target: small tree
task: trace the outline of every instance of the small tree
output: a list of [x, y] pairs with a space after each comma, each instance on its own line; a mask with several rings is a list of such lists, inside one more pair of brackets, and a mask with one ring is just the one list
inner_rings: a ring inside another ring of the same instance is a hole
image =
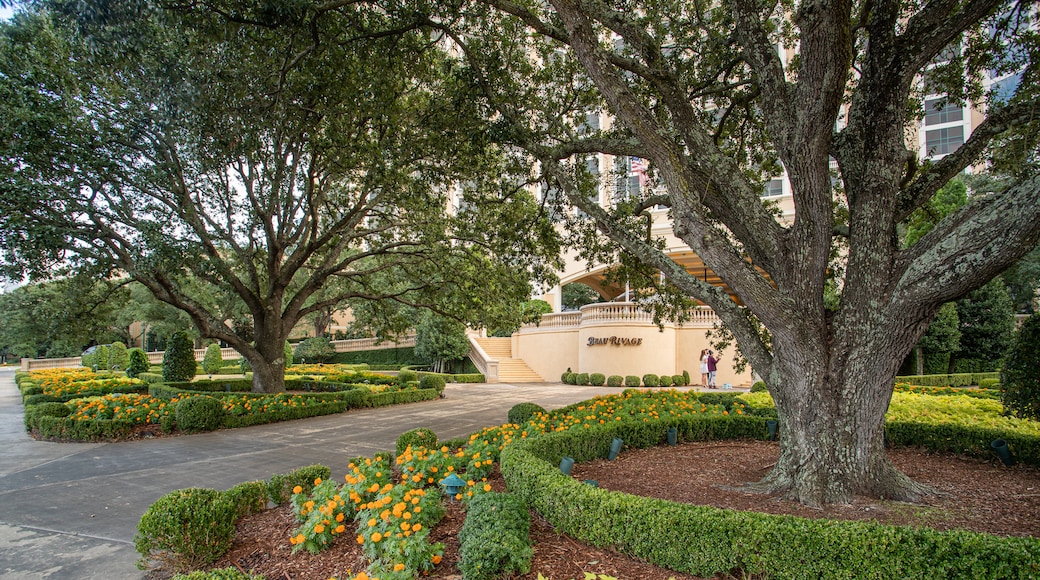
[[468, 354], [470, 346], [468, 339], [465, 334], [465, 326], [459, 322], [432, 314], [425, 314], [416, 331], [415, 354], [423, 361], [429, 363], [433, 372], [446, 372], [453, 362], [462, 360]]
[[97, 370], [109, 370], [109, 356], [110, 352], [108, 346], [100, 345], [95, 349], [95, 363]]
[[304, 361], [310, 361], [318, 363], [322, 363], [336, 352], [327, 337], [319, 337], [309, 338], [302, 341], [297, 345], [295, 356]]
[[188, 381], [194, 378], [196, 373], [196, 364], [194, 358], [194, 350], [192, 341], [186, 332], [181, 331], [173, 334], [169, 341], [168, 347], [164, 354], [162, 366], [163, 381]]
[[1026, 320], [1015, 334], [1012, 346], [1007, 356], [1000, 380], [1004, 388], [1003, 399], [1005, 410], [1021, 418], [1040, 419], [1040, 315], [1035, 314]]
[[150, 363], [146, 353], [142, 349], [134, 348], [129, 350], [128, 359], [126, 370], [127, 377], [134, 378], [150, 369]]
[[1001, 278], [997, 277], [984, 286], [973, 291], [956, 303], [959, 322], [960, 338], [959, 345], [950, 362], [949, 372], [986, 372], [1000, 369], [1005, 353], [1011, 344], [1015, 326], [1013, 305], [1006, 286]]
[[207, 347], [202, 364], [203, 370], [210, 375], [218, 373], [223, 366], [223, 360], [220, 346], [216, 343], [212, 343]]
[[293, 358], [293, 349], [289, 342], [286, 340], [283, 346], [283, 354], [285, 361], [285, 368], [291, 367], [294, 361]]
[[109, 349], [109, 355], [108, 368], [115, 370], [124, 370], [127, 368], [129, 361], [129, 354], [125, 344], [117, 341], [112, 344]]

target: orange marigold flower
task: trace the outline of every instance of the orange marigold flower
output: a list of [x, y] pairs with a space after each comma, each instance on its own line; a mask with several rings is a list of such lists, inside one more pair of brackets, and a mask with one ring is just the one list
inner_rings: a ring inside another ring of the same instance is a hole
[[405, 565], [402, 563], [396, 563], [394, 567], [394, 571], [401, 571], [405, 569]]
[[432, 560], [433, 564], [437, 565], [441, 563], [442, 559], [442, 555], [434, 555], [431, 560]]
[[325, 529], [324, 525], [320, 524], [319, 524], [315, 526], [314, 531], [315, 533], [319, 534], [324, 533]]
[[381, 533], [377, 532], [371, 536], [371, 540], [374, 542], [378, 543], [383, 537]]
[[485, 492], [489, 492], [492, 490], [492, 486], [490, 484], [486, 484], [482, 487]]
[[418, 524], [414, 524], [411, 528], [411, 531], [416, 532], [420, 531], [422, 529], [422, 525], [417, 523]]
[[322, 483], [322, 479], [319, 477], [314, 480], [314, 485], [319, 485]]
[[335, 519], [336, 519], [337, 522], [341, 522], [343, 521], [345, 516], [344, 515], [343, 513], [338, 513]]
[[338, 534], [342, 534], [345, 530], [345, 527], [342, 523], [335, 528], [334, 532]]
[[363, 544], [364, 542], [364, 536], [359, 534], [356, 538], [356, 542], [359, 544]]

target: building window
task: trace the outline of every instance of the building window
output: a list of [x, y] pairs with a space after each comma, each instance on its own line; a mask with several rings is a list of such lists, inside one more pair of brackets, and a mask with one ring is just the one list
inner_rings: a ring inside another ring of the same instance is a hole
[[963, 126], [951, 127], [926, 131], [926, 150], [928, 156], [946, 155], [955, 151], [964, 143]]
[[783, 195], [783, 180], [779, 178], [775, 178], [770, 180], [766, 185], [763, 195], [765, 197], [774, 197]]
[[942, 105], [943, 99], [933, 99], [925, 101], [925, 125], [936, 125], [963, 120], [963, 110], [961, 106], [957, 104], [948, 102]]

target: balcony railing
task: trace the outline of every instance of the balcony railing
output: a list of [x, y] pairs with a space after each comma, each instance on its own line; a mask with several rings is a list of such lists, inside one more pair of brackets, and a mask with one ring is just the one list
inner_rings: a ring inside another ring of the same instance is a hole
[[[585, 324], [607, 324], [614, 322], [653, 324], [653, 316], [650, 311], [642, 309], [638, 304], [629, 302], [615, 302], [611, 303], [597, 303], [584, 306], [577, 312], [567, 312], [542, 315], [539, 324], [525, 324], [519, 332], [526, 333], [549, 329], [576, 329]], [[683, 324], [690, 327], [713, 327], [720, 320], [711, 308], [699, 307], [689, 313], [689, 320]]]

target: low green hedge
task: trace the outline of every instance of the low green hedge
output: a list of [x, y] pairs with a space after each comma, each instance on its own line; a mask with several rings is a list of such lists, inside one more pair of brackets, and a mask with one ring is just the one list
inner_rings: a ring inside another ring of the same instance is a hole
[[[763, 575], [776, 579], [827, 578], [1033, 578], [1040, 574], [1040, 540], [1032, 538], [1002, 537], [966, 531], [942, 531], [855, 521], [817, 520], [691, 505], [594, 488], [561, 473], [556, 464], [565, 455], [580, 461], [607, 456], [611, 434], [620, 436], [628, 430], [621, 425], [594, 435], [582, 431], [551, 434], [514, 443], [502, 450], [501, 471], [510, 489], [550, 521], [558, 532], [674, 570], [706, 577], [733, 573]], [[729, 416], [696, 422], [725, 424], [724, 429], [702, 425], [701, 435], [727, 434], [744, 429], [764, 429], [764, 418]], [[651, 427], [663, 438], [667, 422], [659, 421]], [[642, 441], [626, 440], [626, 444], [637, 446], [656, 437], [646, 437]]]
[[44, 440], [106, 441], [128, 439], [133, 431], [134, 425], [131, 421], [109, 420], [97, 420], [85, 421], [64, 417], [43, 416], [35, 419], [32, 426], [35, 430], [38, 438]]
[[529, 536], [530, 516], [528, 508], [517, 495], [491, 492], [480, 495], [469, 502], [465, 522], [458, 534], [460, 562], [458, 566], [465, 580], [490, 580], [529, 572], [533, 555], [533, 550]]
[[439, 398], [439, 392], [435, 389], [416, 389], [418, 390], [396, 391], [392, 391], [380, 393], [369, 393], [358, 407], [372, 408], [413, 402], [434, 400]]
[[982, 380], [991, 379], [999, 379], [1000, 375], [999, 371], [997, 372], [948, 374], [896, 376], [895, 383], [906, 382], [918, 386], [945, 386], [960, 387], [976, 385], [981, 385]]
[[265, 412], [237, 416], [231, 415], [225, 415], [220, 425], [224, 428], [236, 428], [284, 421], [300, 419], [341, 413], [350, 407], [347, 402], [340, 400], [334, 400], [320, 405], [297, 408], [269, 410]]
[[402, 367], [407, 370], [414, 370], [417, 374], [420, 380], [425, 376], [438, 376], [443, 378], [446, 383], [482, 383], [486, 382], [485, 376], [480, 373], [458, 374], [436, 373], [416, 370], [412, 367]]
[[931, 424], [895, 421], [886, 421], [885, 432], [890, 444], [896, 446], [920, 446], [935, 452], [947, 452], [991, 459], [995, 455], [990, 443], [997, 439], [1002, 439], [1006, 441], [1015, 459], [1023, 464], [1040, 467], [1040, 436], [1011, 432], [999, 429], [955, 424], [951, 423]]
[[181, 381], [176, 382], [172, 381], [164, 383], [166, 386], [186, 391], [207, 392], [231, 392], [235, 393], [250, 392], [252, 388], [252, 381], [245, 379], [219, 379], [215, 380]]

